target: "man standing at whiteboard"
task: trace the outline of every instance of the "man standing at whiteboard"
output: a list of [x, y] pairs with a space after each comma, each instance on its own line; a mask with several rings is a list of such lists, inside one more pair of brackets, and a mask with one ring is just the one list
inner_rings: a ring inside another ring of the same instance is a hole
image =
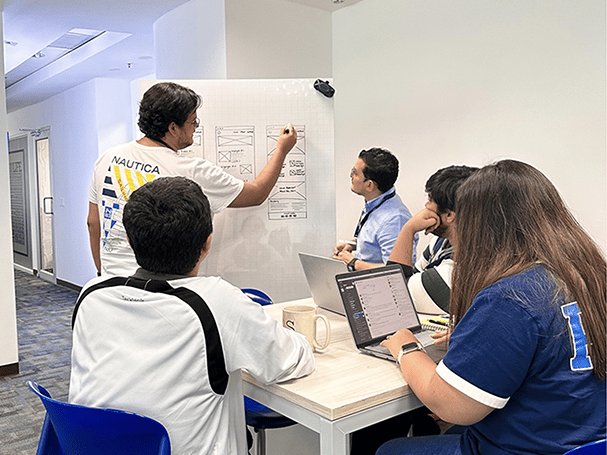
[[[347, 263], [349, 271], [362, 270], [382, 266], [386, 264], [399, 233], [406, 222], [411, 218], [411, 214], [396, 193], [394, 185], [398, 177], [399, 165], [397, 158], [387, 150], [379, 148], [372, 148], [368, 150], [362, 150], [350, 173], [352, 192], [364, 197], [365, 205], [356, 228], [353, 242], [340, 243], [335, 247], [334, 258]], [[415, 262], [415, 247], [411, 258]]]
[[226, 173], [219, 167], [201, 158], [181, 155], [180, 151], [192, 145], [194, 133], [200, 122], [197, 116], [197, 110], [202, 104], [202, 98], [189, 88], [170, 82], [163, 82], [154, 85], [145, 92], [140, 103], [138, 126], [145, 137], [110, 149], [100, 156], [95, 164], [89, 197], [89, 210], [87, 220], [91, 250], [98, 274], [131, 276], [137, 269], [135, 257], [128, 243], [122, 221], [122, 211], [131, 193], [144, 184], [159, 176], [185, 176], [199, 183], [209, 199], [213, 213], [218, 213], [227, 207], [248, 207], [260, 205], [265, 201], [276, 182], [286, 157], [297, 141], [297, 133], [291, 124], [281, 130], [275, 152], [253, 182], [245, 182]]

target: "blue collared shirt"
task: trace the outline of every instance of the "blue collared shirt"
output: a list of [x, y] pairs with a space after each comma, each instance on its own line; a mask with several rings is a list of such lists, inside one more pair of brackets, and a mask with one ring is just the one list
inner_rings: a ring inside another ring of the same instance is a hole
[[[394, 246], [395, 241], [405, 223], [411, 218], [411, 214], [400, 198], [395, 192], [394, 187], [378, 197], [365, 203], [365, 207], [360, 219], [370, 212], [368, 219], [362, 226], [358, 235], [355, 257], [363, 261], [373, 263], [386, 263]], [[418, 238], [417, 233], [415, 236], [412, 261], [414, 265], [416, 258], [416, 250]]]

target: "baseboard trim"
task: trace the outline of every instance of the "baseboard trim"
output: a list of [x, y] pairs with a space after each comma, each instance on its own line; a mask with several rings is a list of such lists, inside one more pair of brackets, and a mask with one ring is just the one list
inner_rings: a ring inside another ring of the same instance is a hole
[[16, 363], [0, 366], [0, 377], [14, 375], [19, 374], [19, 364], [18, 362]]
[[70, 282], [59, 279], [57, 279], [57, 285], [59, 285], [70, 289], [75, 291], [79, 292], [82, 290], [82, 286], [77, 285]]
[[[79, 292], [82, 290], [82, 286], [77, 285], [67, 281], [59, 279], [56, 279], [56, 284], [70, 289]], [[15, 263], [13, 263], [14, 268], [19, 270], [23, 272], [34, 276], [38, 276], [38, 271], [35, 269], [30, 269]]]
[[28, 268], [19, 264], [15, 263], [13, 263], [14, 268], [19, 270], [25, 273], [32, 275], [36, 275], [35, 271], [31, 268]]

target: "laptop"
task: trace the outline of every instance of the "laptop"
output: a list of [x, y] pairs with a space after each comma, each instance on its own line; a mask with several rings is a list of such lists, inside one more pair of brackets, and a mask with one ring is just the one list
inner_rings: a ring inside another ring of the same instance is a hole
[[299, 255], [302, 266], [313, 300], [318, 307], [337, 313], [341, 315], [345, 315], [344, 308], [337, 287], [335, 280], [336, 275], [347, 272], [347, 267], [344, 262], [329, 258], [301, 252], [300, 251]]
[[379, 345], [386, 337], [405, 327], [411, 330], [418, 340], [426, 349], [429, 354], [434, 360], [438, 353], [432, 351], [442, 350], [444, 355], [444, 346], [433, 345], [433, 339], [429, 336], [435, 331], [423, 329], [418, 315], [409, 292], [404, 274], [399, 264], [383, 267], [337, 275], [335, 278], [351, 331], [357, 348], [363, 353], [390, 360], [396, 361], [387, 348]]

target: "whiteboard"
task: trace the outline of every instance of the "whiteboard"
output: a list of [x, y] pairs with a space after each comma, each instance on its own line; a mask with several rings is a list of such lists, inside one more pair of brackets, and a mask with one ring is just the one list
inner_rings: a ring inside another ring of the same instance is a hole
[[[251, 208], [227, 209], [214, 217], [214, 230], [211, 252], [202, 264], [199, 275], [218, 275], [240, 288], [249, 287], [260, 289], [269, 294], [276, 303], [310, 296], [298, 255], [299, 251], [328, 256], [332, 254], [336, 237], [336, 222], [334, 160], [334, 113], [333, 98], [326, 97], [313, 88], [314, 79], [289, 79], [285, 80], [176, 80], [172, 81], [190, 88], [203, 97], [203, 103], [197, 113], [201, 122], [194, 135], [194, 145], [181, 153], [199, 156], [221, 167], [227, 172], [245, 181], [252, 181], [263, 168], [274, 150], [280, 129], [291, 122], [299, 133], [297, 143], [287, 157], [279, 180], [264, 204]], [[140, 81], [140, 97], [149, 87], [160, 81]]]

